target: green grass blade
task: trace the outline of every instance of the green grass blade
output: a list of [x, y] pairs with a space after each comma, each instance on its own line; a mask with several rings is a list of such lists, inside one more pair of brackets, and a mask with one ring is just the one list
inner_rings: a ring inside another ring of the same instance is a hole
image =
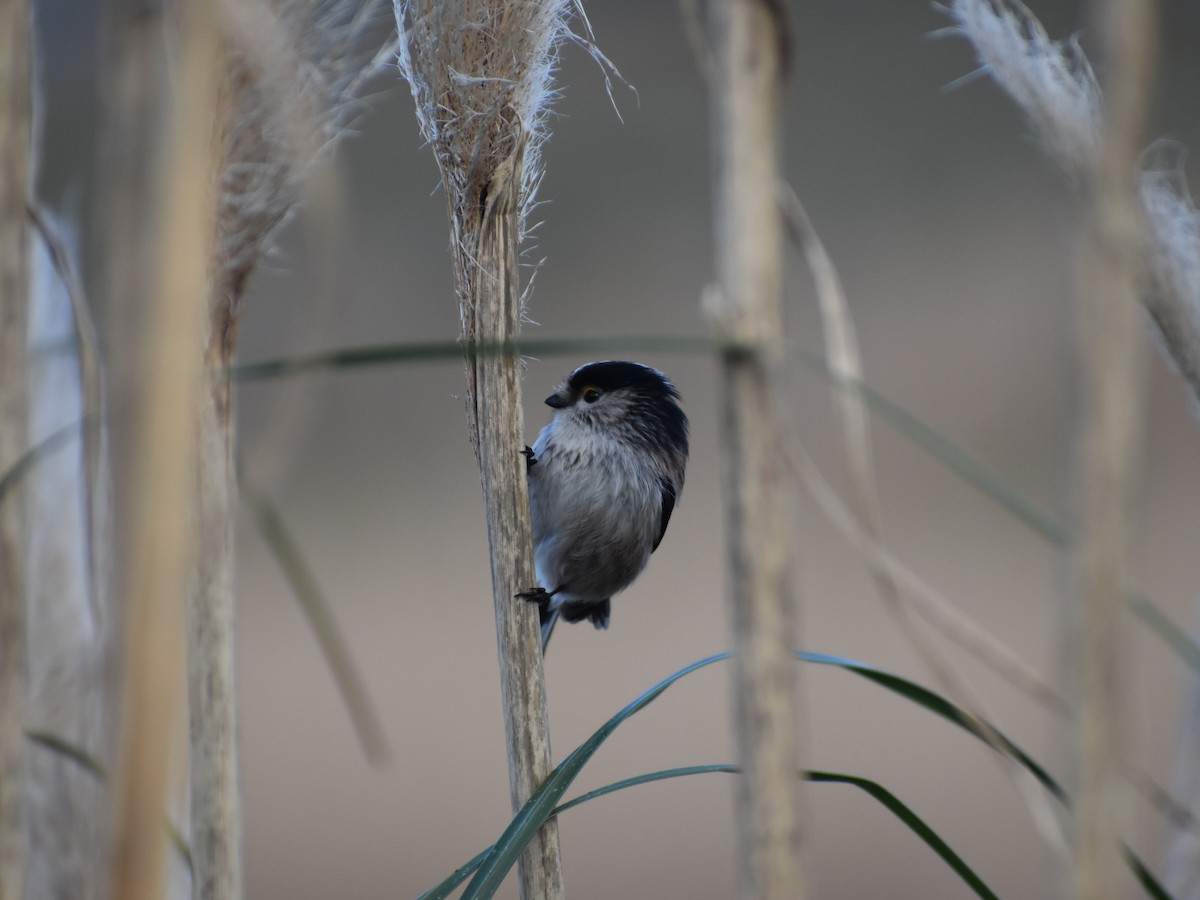
[[457, 887], [478, 870], [483, 861], [493, 852], [494, 844], [482, 851], [462, 866], [457, 869], [445, 880], [429, 890], [419, 895], [418, 900], [446, 900]]
[[1162, 611], [1146, 597], [1135, 594], [1128, 599], [1128, 604], [1135, 615], [1185, 661], [1196, 673], [1200, 675], [1200, 647]]
[[[980, 897], [996, 900], [996, 896], [986, 884], [944, 840], [906, 805], [879, 783], [858, 776], [822, 771], [806, 771], [803, 778], [814, 783], [839, 783], [856, 786], [881, 803], [933, 850]], [[738, 767], [728, 764], [683, 767], [654, 772], [629, 778], [598, 788], [559, 806], [555, 811], [556, 815], [587, 801], [634, 786], [668, 779], [708, 773], [738, 773]]]
[[182, 832], [170, 819], [165, 818], [165, 827], [169, 841], [185, 865], [190, 876], [194, 876], [194, 869], [193, 858], [189, 844]]
[[68, 759], [78, 765], [102, 783], [107, 783], [108, 775], [104, 767], [97, 758], [86, 750], [58, 735], [49, 732], [34, 730], [27, 730], [25, 735], [28, 740]]
[[710, 764], [675, 768], [657, 771], [620, 780], [588, 792], [558, 806], [554, 811], [555, 816], [591, 800], [632, 787], [664, 780], [700, 774], [721, 773], [736, 774], [740, 771], [737, 766], [730, 764]]
[[[567, 757], [550, 775], [510, 823], [498, 842], [459, 868], [450, 877], [421, 896], [420, 900], [445, 900], [454, 889], [474, 873], [462, 900], [492, 897], [530, 839], [547, 819], [588, 800], [625, 788], [669, 778], [712, 772], [737, 772], [736, 767], [725, 765], [684, 767], [636, 776], [595, 790], [557, 806], [558, 801], [590, 757], [621, 723], [650, 703], [676, 681], [701, 668], [732, 657], [728, 652], [705, 658], [674, 673], [625, 707]], [[810, 663], [835, 666], [865, 678], [958, 725], [980, 739], [984, 739], [967, 715], [936, 693], [899, 676], [847, 658], [826, 654], [806, 652], [796, 654], [799, 659]], [[936, 853], [981, 897], [996, 896], [950, 847], [912, 811], [881, 785], [859, 777], [826, 772], [807, 772], [809, 780], [852, 784], [867, 792], [895, 814]], [[1068, 797], [1051, 775], [999, 731], [995, 732], [1010, 751], [1058, 800], [1068, 805]], [[1158, 900], [1172, 900], [1139, 858], [1127, 846], [1123, 848], [1128, 863], [1147, 893]]]
[[[239, 381], [263, 380], [326, 370], [341, 370], [372, 366], [457, 359], [473, 355], [514, 355], [547, 356], [606, 351], [646, 351], [670, 353], [707, 354], [729, 346], [711, 337], [627, 335], [610, 337], [529, 339], [468, 345], [455, 341], [444, 341], [366, 346], [238, 365], [231, 369], [232, 376]], [[834, 378], [823, 355], [799, 349], [794, 352], [804, 365], [844, 390], [855, 390], [878, 417], [985, 494], [1057, 548], [1067, 545], [1068, 530], [1052, 515], [1014, 489], [1009, 481], [908, 411], [863, 382]]]
[[898, 818], [936, 853], [978, 896], [987, 900], [998, 900], [997, 896], [944, 840], [907, 806], [888, 790], [877, 783], [860, 777], [828, 772], [810, 771], [805, 774], [809, 781], [848, 784], [864, 791], [878, 801]]
[[[807, 652], [803, 652], [797, 655], [806, 662], [836, 666], [865, 678], [900, 695], [955, 724], [986, 743], [985, 737], [965, 713], [936, 693], [901, 677], [859, 662], [831, 655]], [[1058, 800], [1065, 806], [1070, 807], [1069, 798], [1059, 783], [1040, 765], [997, 729], [992, 730], [1012, 756], [1036, 778]], [[1123, 849], [1127, 862], [1143, 887], [1151, 897], [1172, 900], [1144, 864], [1128, 846], [1124, 844]]]
[[1010, 480], [958, 446], [912, 414], [888, 399], [864, 383], [859, 385], [863, 397], [869, 407], [876, 415], [999, 505], [1053, 546], [1060, 549], [1067, 547], [1070, 538], [1068, 530], [1057, 518], [1016, 489]]
[[[714, 772], [737, 773], [737, 766], [720, 764], [716, 765], [692, 766], [654, 772], [621, 780], [586, 793], [556, 807], [551, 815], [556, 816], [589, 800], [633, 786], [677, 777]], [[475, 856], [442, 882], [420, 896], [417, 900], [445, 900], [453, 890], [473, 873], [493, 849], [489, 847]]]
[[[798, 655], [803, 660], [811, 663], [836, 666], [865, 678], [909, 700], [968, 731], [976, 737], [986, 742], [986, 737], [966, 714], [956, 706], [933, 691], [899, 676], [850, 659], [826, 654], [803, 652]], [[1067, 797], [1061, 786], [1045, 769], [993, 726], [993, 731], [1011, 755], [1036, 778], [1058, 800], [1065, 803]]]
[[516, 815], [482, 863], [462, 896], [462, 900], [480, 900], [492, 897], [505, 877], [537, 830], [553, 815], [555, 806], [586, 763], [618, 726], [653, 701], [674, 683], [689, 674], [714, 663], [730, 658], [731, 653], [721, 653], [701, 660], [674, 673], [637, 698], [610, 719], [556, 767]]
[[505, 355], [538, 356], [570, 355], [584, 352], [641, 351], [684, 354], [710, 353], [724, 345], [709, 337], [630, 335], [610, 337], [527, 339], [494, 343], [463, 344], [457, 341], [449, 341], [367, 346], [239, 365], [231, 369], [232, 378], [241, 381], [263, 380], [326, 370], [341, 370], [381, 365], [462, 359], [471, 356]]
[[[238, 365], [231, 369], [232, 378], [241, 381], [265, 380], [327, 370], [343, 370], [374, 366], [459, 359], [473, 355], [510, 355], [549, 356], [612, 351], [642, 351], [689, 354], [709, 354], [731, 346], [711, 337], [626, 335], [605, 337], [528, 339], [469, 345], [456, 341], [444, 341], [366, 346]], [[943, 436], [935, 429], [867, 384], [834, 378], [823, 355], [796, 348], [796, 355], [804, 365], [844, 390], [856, 390], [874, 414], [990, 498], [1054, 546], [1064, 548], [1068, 539], [1068, 530], [1055, 517], [1013, 488], [1012, 484], [1000, 474]]]
[[243, 477], [239, 476], [241, 496], [282, 571], [324, 655], [367, 759], [377, 765], [385, 763], [390, 755], [384, 732], [349, 648], [332, 613], [331, 608], [301, 550], [274, 504]]
[[[996, 896], [986, 884], [944, 840], [905, 804], [883, 786], [864, 778], [833, 772], [812, 771], [804, 773], [805, 779], [817, 783], [840, 783], [856, 786], [878, 801], [929, 846], [979, 897], [996, 900]], [[728, 763], [674, 768], [645, 774], [621, 780], [586, 793], [555, 808], [554, 815], [558, 815], [574, 807], [599, 797], [632, 787], [658, 781], [701, 774], [720, 773], [736, 774], [740, 769]], [[479, 866], [491, 851], [489, 847], [459, 869], [445, 881], [421, 896], [420, 900], [443, 900]]]
[[1133, 871], [1139, 882], [1148, 895], [1156, 900], [1175, 900], [1172, 896], [1168, 893], [1149, 870], [1127, 845], [1123, 845], [1122, 849], [1127, 863]]
[[[76, 744], [54, 733], [36, 730], [26, 730], [25, 735], [26, 739], [67, 759], [80, 767], [103, 784], [108, 785], [108, 774], [105, 768], [93, 754]], [[186, 866], [189, 873], [193, 873], [193, 862], [190, 846], [180, 830], [168, 817], [164, 815], [164, 826], [169, 840]]]
[[801, 350], [796, 355], [806, 367], [830, 381], [841, 390], [856, 390], [873, 414], [995, 502], [1053, 546], [1063, 549], [1069, 541], [1069, 530], [1050, 513], [1014, 488], [1008, 479], [951, 441], [925, 422], [863, 381], [851, 381], [834, 376], [826, 359], [817, 353]]
[[8, 494], [33, 467], [44, 458], [65, 446], [73, 439], [83, 424], [82, 420], [65, 425], [53, 432], [37, 444], [25, 452], [0, 478], [0, 503], [4, 500]]

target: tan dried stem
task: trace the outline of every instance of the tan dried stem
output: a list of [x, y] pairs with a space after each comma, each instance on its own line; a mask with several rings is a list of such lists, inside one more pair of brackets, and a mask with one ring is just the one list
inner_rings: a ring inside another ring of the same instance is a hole
[[794, 777], [799, 763], [798, 691], [792, 653], [798, 641], [793, 576], [795, 481], [789, 462], [789, 407], [782, 395], [788, 381], [783, 332], [781, 221], [775, 194], [778, 177], [779, 127], [785, 60], [786, 32], [781, 5], [761, 0], [721, 0], [710, 5], [709, 32], [716, 74], [710, 86], [713, 129], [715, 247], [718, 287], [706, 297], [706, 308], [720, 336], [733, 345], [721, 357], [726, 512], [730, 586], [729, 601], [734, 647], [734, 712], [741, 776], [736, 787], [741, 895], [748, 898], [796, 898], [805, 895], [800, 800]]
[[1005, 680], [1049, 711], [1059, 716], [1070, 713], [1069, 703], [1033, 667], [1022, 659], [1009, 647], [959, 610], [953, 602], [936, 590], [881, 543], [864, 530], [854, 513], [824, 476], [809, 453], [801, 445], [798, 460], [798, 471], [807, 488], [830, 520], [843, 534], [869, 567], [882, 567], [899, 590], [906, 603], [933, 628], [963, 648]]
[[[999, 754], [1005, 770], [1020, 793], [1039, 831], [1055, 849], [1062, 850], [1066, 843], [1045, 790], [1013, 754], [1012, 749], [990, 726], [984, 707], [966, 681], [915, 618], [918, 611], [909, 594], [900, 588], [903, 571], [891, 564], [883, 535], [882, 514], [872, 460], [869, 418], [860, 388], [864, 382], [862, 363], [855, 329], [837, 270], [795, 193], [788, 189], [781, 196], [787, 216], [813, 275], [824, 331], [826, 353], [834, 383], [832, 395], [841, 417], [851, 497], [848, 507], [853, 516], [858, 548], [867, 562], [880, 597], [911, 647], [949, 698], [970, 717], [976, 730]], [[808, 487], [829, 511], [836, 512], [836, 495], [823, 482], [811, 458], [801, 451], [799, 465]], [[1030, 673], [1024, 667], [1014, 670], [1014, 655], [1002, 652], [995, 641], [982, 641], [982, 630], [973, 628], [976, 648], [989, 648], [986, 656], [1027, 684]], [[942, 628], [961, 635], [965, 620], [963, 616], [949, 616], [943, 607], [936, 618]], [[1061, 710], [1062, 701], [1035, 675], [1039, 696], [1054, 699]], [[920, 606], [927, 615], [935, 608], [927, 602]]]
[[[177, 73], [166, 79], [156, 59], [162, 19], [139, 7], [125, 24], [123, 77], [118, 101], [127, 152], [125, 167], [142, 160], [143, 169], [123, 168], [116, 178], [142, 203], [141, 218], [111, 249], [115, 262], [134, 267], [123, 349], [132, 359], [120, 382], [117, 408], [124, 436], [121, 509], [123, 528], [121, 595], [126, 598], [121, 749], [118, 760], [116, 836], [112, 896], [132, 900], [161, 897], [168, 845], [163, 833], [170, 752], [182, 685], [183, 608], [194, 537], [189, 516], [197, 409], [205, 378], [201, 352], [215, 216], [213, 133], [218, 70], [215, 9], [195, 0], [177, 5], [179, 44]], [[204, 899], [237, 897], [237, 893], [195, 893]], [[173, 87], [166, 96], [156, 93], [169, 83]], [[241, 874], [234, 870], [221, 877], [234, 880]]]
[[[29, 200], [32, 115], [31, 11], [27, 0], [0, 0], [0, 474], [8, 473], [29, 449], [27, 412], [28, 241], [25, 211]], [[20, 486], [0, 502], [0, 897], [18, 899], [24, 896], [27, 852], [23, 814], [25, 786], [24, 743], [26, 672], [25, 622], [27, 593], [24, 566], [26, 530], [23, 490]]]
[[[433, 148], [447, 196], [462, 336], [467, 345], [505, 343], [517, 338], [522, 317], [518, 263], [525, 216], [541, 173], [539, 156], [558, 42], [567, 34], [565, 16], [573, 5], [565, 0], [396, 0], [395, 9], [400, 40], [399, 65], [412, 90], [422, 132]], [[550, 748], [537, 620], [532, 607], [513, 598], [535, 584], [524, 461], [517, 451], [524, 445], [518, 360], [509, 355], [467, 355], [469, 436], [479, 460], [485, 500], [512, 804], [518, 810], [550, 771]], [[550, 821], [522, 854], [517, 871], [522, 898], [560, 898], [563, 889], [556, 822]]]
[[386, 8], [382, 0], [360, 3], [321, 0], [229, 0], [220, 4], [220, 52], [222, 63], [215, 134], [218, 209], [209, 268], [208, 321], [196, 336], [203, 343], [205, 368], [214, 374], [197, 411], [196, 472], [193, 497], [199, 553], [189, 604], [188, 631], [192, 843], [197, 897], [227, 898], [241, 896], [240, 813], [234, 659], [233, 522], [237, 495], [234, 456], [235, 396], [228, 372], [234, 358], [240, 305], [249, 279], [274, 232], [301, 201], [305, 178], [315, 161], [347, 130], [362, 89], [392, 51], [369, 46], [372, 30]]
[[1129, 718], [1125, 698], [1124, 596], [1130, 573], [1131, 518], [1143, 429], [1144, 380], [1141, 329], [1137, 306], [1145, 281], [1144, 222], [1134, 177], [1146, 122], [1156, 40], [1156, 11], [1152, 0], [1106, 0], [1097, 4], [1106, 68], [1105, 105], [1098, 163], [1091, 175], [1080, 233], [1084, 240], [1077, 304], [1081, 324], [1083, 405], [1078, 462], [1082, 494], [1080, 541], [1075, 563], [1079, 623], [1073, 649], [1078, 711], [1075, 735], [1077, 778], [1072, 889], [1075, 897], [1099, 900], [1122, 895], [1120, 834], [1129, 812], [1120, 768]]

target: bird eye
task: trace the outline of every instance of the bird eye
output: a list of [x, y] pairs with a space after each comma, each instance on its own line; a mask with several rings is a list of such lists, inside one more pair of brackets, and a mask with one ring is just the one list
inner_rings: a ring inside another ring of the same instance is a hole
[[589, 404], [595, 403], [599, 399], [601, 395], [599, 390], [593, 387], [586, 387], [582, 393], [582, 397], [585, 402]]

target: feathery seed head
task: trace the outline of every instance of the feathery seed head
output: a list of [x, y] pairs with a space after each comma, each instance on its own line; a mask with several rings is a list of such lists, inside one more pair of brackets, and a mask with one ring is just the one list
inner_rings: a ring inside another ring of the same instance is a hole
[[972, 43], [982, 68], [1015, 100], [1053, 156], [1067, 171], [1077, 175], [1091, 170], [1098, 160], [1103, 99], [1091, 66], [1074, 39], [1053, 41], [1040, 23], [1019, 0], [952, 0], [946, 11], [956, 23], [954, 29]]
[[347, 130], [366, 82], [391, 58], [392, 48], [383, 53], [371, 40], [386, 12], [385, 0], [228, 0], [222, 3], [222, 25], [228, 65], [220, 94], [218, 253], [216, 277], [229, 307], [234, 307], [273, 230], [285, 220], [299, 202], [301, 183], [311, 164]]
[[494, 168], [512, 153], [515, 141], [524, 141], [524, 163], [521, 187], [521, 231], [524, 235], [524, 212], [528, 209], [541, 173], [540, 150], [545, 136], [544, 123], [550, 101], [555, 97], [551, 82], [560, 40], [568, 34], [566, 19], [574, 0], [394, 0], [399, 39], [398, 65], [412, 89], [422, 133], [433, 147], [454, 214], [459, 217]]

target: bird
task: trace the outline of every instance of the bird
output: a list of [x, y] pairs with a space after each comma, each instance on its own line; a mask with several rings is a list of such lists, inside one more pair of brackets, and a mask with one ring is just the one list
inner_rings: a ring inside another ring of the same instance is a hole
[[571, 623], [589, 620], [598, 630], [609, 627], [612, 597], [633, 584], [661, 542], [683, 488], [689, 449], [689, 420], [680, 405], [681, 395], [673, 382], [657, 369], [634, 362], [609, 360], [584, 364], [570, 373], [544, 402], [555, 412], [532, 446], [525, 449], [537, 586], [516, 596], [539, 606], [543, 653], [559, 617]]

